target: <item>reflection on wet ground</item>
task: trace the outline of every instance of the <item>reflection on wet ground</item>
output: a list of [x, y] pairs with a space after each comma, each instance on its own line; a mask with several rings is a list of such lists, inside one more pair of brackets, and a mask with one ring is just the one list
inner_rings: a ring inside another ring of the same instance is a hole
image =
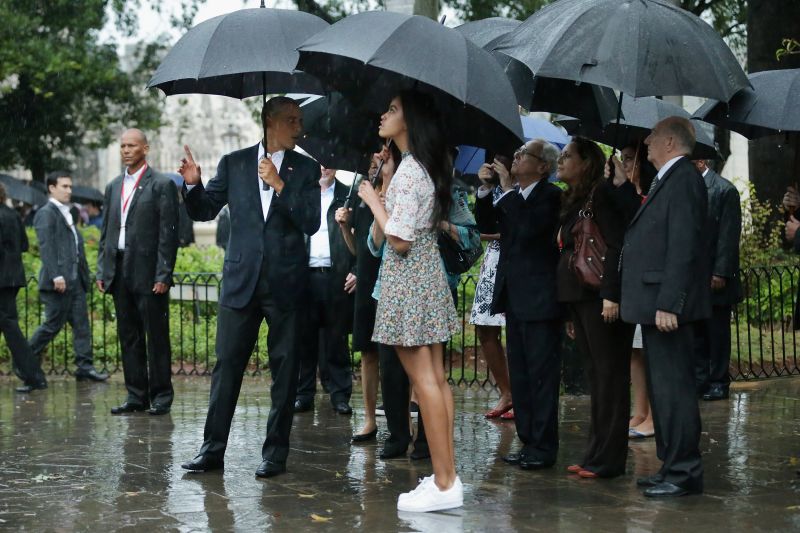
[[667, 501], [646, 501], [635, 487], [635, 476], [653, 473], [658, 467], [653, 439], [630, 443], [629, 475], [613, 480], [583, 480], [568, 476], [564, 468], [580, 457], [587, 424], [588, 398], [565, 397], [562, 402], [561, 449], [557, 466], [547, 471], [525, 472], [501, 462], [500, 457], [516, 447], [513, 422], [487, 422], [482, 415], [495, 397], [484, 392], [456, 391], [456, 449], [459, 473], [466, 487], [465, 507], [458, 511], [420, 515], [397, 514], [396, 495], [415, 486], [417, 478], [430, 474], [430, 461], [380, 460], [378, 444], [350, 445], [350, 437], [364, 419], [359, 396], [353, 399], [354, 417], [335, 415], [325, 396], [318, 395], [315, 411], [296, 415], [288, 474], [265, 481], [254, 478], [269, 408], [266, 380], [246, 379], [234, 422], [224, 473], [187, 474], [177, 465], [195, 454], [201, 442], [209, 384], [208, 378], [175, 378], [176, 400], [171, 415], [156, 417], [141, 413], [113, 418], [108, 411], [124, 397], [120, 375], [105, 385], [53, 379], [48, 390], [29, 395], [14, 395], [11, 380], [0, 380], [0, 529], [42, 531], [207, 531], [313, 530], [318, 531], [563, 531], [733, 531], [800, 531], [800, 478], [796, 473], [800, 451], [800, 379], [777, 379], [733, 392], [729, 401], [702, 404], [706, 495]]

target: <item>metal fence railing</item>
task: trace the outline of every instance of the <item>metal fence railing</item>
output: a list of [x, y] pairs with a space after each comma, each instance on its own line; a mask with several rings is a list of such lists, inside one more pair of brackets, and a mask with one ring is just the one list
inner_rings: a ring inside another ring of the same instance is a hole
[[[731, 318], [731, 378], [738, 380], [764, 378], [800, 374], [797, 362], [800, 336], [792, 327], [800, 268], [796, 266], [773, 266], [741, 270], [745, 300], [735, 308]], [[170, 293], [170, 333], [173, 358], [173, 370], [176, 375], [210, 375], [215, 361], [216, 321], [221, 275], [216, 273], [176, 273]], [[474, 275], [463, 275], [459, 283], [458, 311], [461, 322], [461, 331], [451, 339], [444, 366], [452, 384], [465, 387], [491, 389], [494, 383], [481, 352], [475, 329], [468, 321], [478, 278]], [[113, 299], [92, 287], [88, 295], [91, 332], [96, 368], [114, 373], [121, 370], [120, 348], [117, 336]], [[70, 374], [73, 370], [71, 332], [67, 325], [51, 344], [44, 356], [43, 368], [50, 375]], [[29, 338], [43, 319], [44, 310], [39, 300], [36, 279], [30, 276], [26, 286], [18, 294], [18, 307], [23, 333]], [[267, 327], [263, 324], [248, 370], [249, 375], [268, 374], [266, 341]], [[0, 343], [0, 375], [10, 374], [10, 355], [3, 339]], [[354, 370], [358, 372], [360, 355], [354, 352], [351, 356]], [[564, 358], [574, 362], [580, 358]]]

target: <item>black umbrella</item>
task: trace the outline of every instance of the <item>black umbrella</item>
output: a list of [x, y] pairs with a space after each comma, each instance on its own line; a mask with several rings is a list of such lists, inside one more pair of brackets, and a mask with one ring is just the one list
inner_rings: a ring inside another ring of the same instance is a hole
[[518, 20], [499, 17], [492, 17], [484, 19], [465, 23], [454, 28], [481, 48], [491, 50], [498, 39], [519, 27], [522, 22]]
[[752, 86], [739, 92], [727, 103], [714, 100], [709, 100], [695, 112], [694, 117], [716, 125], [722, 128], [735, 131], [750, 139], [756, 138], [782, 132], [800, 132], [800, 69], [787, 69], [758, 72], [748, 76]]
[[495, 50], [521, 61], [537, 76], [572, 80], [612, 88], [631, 96], [690, 95], [728, 100], [738, 91], [749, 86], [748, 80], [734, 55], [716, 31], [701, 19], [665, 0], [559, 0], [538, 11], [496, 44]]
[[[610, 121], [601, 126], [583, 122], [577, 129], [577, 133], [608, 145], [624, 146], [644, 139], [658, 122], [672, 116], [690, 118], [690, 114], [678, 105], [651, 97], [625, 99], [622, 106], [624, 117], [620, 122]], [[695, 128], [697, 144], [691, 156], [694, 159], [719, 159], [713, 138], [713, 132], [710, 136], [708, 131], [702, 127], [700, 121], [693, 121]], [[708, 128], [713, 129], [709, 124]]]
[[513, 90], [497, 61], [487, 52], [453, 29], [445, 27], [428, 18], [374, 10], [347, 17], [310, 38], [298, 48], [301, 57], [297, 68], [316, 76], [331, 88], [344, 94], [362, 110], [379, 113], [384, 112], [391, 98], [401, 89], [414, 88], [432, 94], [444, 119], [448, 142], [454, 145], [465, 144], [489, 148], [501, 152], [508, 152], [522, 142], [522, 129]]
[[270, 93], [299, 92], [320, 93], [320, 84], [315, 78], [294, 70], [298, 55], [295, 48], [306, 39], [329, 25], [317, 16], [300, 11], [264, 8], [262, 0], [262, 8], [240, 10], [204, 21], [191, 29], [175, 44], [161, 63], [148, 84], [148, 88], [157, 87], [167, 95], [194, 93], [223, 95], [240, 99]]
[[80, 203], [93, 202], [102, 204], [104, 200], [104, 196], [102, 192], [92, 187], [77, 185], [72, 185], [72, 195], [71, 197], [72, 201]]
[[5, 187], [8, 198], [19, 201], [32, 206], [39, 206], [47, 203], [47, 195], [34, 188], [27, 182], [5, 174], [0, 174], [0, 182]]

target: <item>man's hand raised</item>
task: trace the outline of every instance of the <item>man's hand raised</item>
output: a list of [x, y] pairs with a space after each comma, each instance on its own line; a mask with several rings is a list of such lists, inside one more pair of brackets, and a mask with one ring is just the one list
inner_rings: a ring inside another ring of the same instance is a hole
[[185, 183], [188, 185], [196, 185], [200, 183], [201, 179], [201, 168], [196, 163], [193, 158], [193, 156], [188, 145], [184, 145], [185, 156], [181, 161], [181, 165], [177, 172], [183, 177]]

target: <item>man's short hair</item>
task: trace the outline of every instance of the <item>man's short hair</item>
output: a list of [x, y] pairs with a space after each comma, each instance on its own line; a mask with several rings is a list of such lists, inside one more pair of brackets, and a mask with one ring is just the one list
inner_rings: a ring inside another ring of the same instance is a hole
[[558, 148], [551, 143], [541, 138], [538, 138], [533, 140], [542, 144], [542, 154], [541, 158], [548, 164], [548, 174], [549, 175], [556, 171], [557, 167], [558, 159], [560, 155]]
[[56, 170], [49, 173], [46, 177], [46, 186], [48, 190], [50, 186], [56, 186], [59, 178], [71, 178], [71, 173], [65, 170]]
[[272, 118], [279, 114], [288, 105], [300, 106], [294, 99], [284, 96], [276, 96], [269, 99], [262, 108], [261, 118], [263, 127], [266, 127], [266, 122], [267, 118]]
[[690, 120], [682, 117], [672, 116], [664, 120], [662, 125], [666, 133], [676, 138], [679, 145], [686, 151], [686, 155], [690, 155], [694, 150], [696, 143], [696, 136], [695, 129]]

